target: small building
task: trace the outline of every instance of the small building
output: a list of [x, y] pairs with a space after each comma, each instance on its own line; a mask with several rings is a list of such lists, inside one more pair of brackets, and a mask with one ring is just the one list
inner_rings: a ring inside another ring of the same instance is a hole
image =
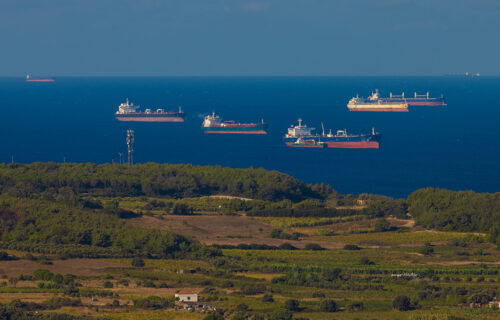
[[176, 301], [185, 302], [190, 302], [194, 303], [198, 302], [198, 294], [193, 292], [180, 292], [175, 294], [175, 299]]

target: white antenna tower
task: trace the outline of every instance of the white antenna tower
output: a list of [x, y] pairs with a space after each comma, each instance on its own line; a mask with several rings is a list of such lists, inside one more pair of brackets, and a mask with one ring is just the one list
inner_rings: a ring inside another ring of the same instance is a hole
[[132, 165], [133, 163], [133, 156], [134, 148], [133, 150], [134, 140], [134, 131], [130, 129], [128, 129], [127, 132], [127, 136], [126, 140], [128, 149], [128, 165]]

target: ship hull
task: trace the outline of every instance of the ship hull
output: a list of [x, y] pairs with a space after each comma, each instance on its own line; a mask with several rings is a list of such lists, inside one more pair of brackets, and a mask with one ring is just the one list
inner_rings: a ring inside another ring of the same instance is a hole
[[117, 117], [115, 118], [119, 121], [130, 122], [184, 122], [184, 119], [180, 117]]
[[30, 80], [26, 80], [26, 82], [53, 82], [56, 80], [52, 79], [28, 79]]
[[398, 99], [383, 99], [384, 102], [395, 103], [405, 103], [409, 105], [410, 106], [446, 106], [446, 104], [442, 98], [432, 99], [418, 99], [412, 98], [414, 99], [406, 99], [402, 100]]
[[303, 144], [287, 143], [287, 146], [291, 147], [300, 148], [325, 148], [328, 146], [325, 144], [318, 145], [316, 144]]
[[254, 134], [263, 135], [267, 134], [266, 130], [267, 128], [267, 124], [254, 124], [256, 125], [249, 124], [244, 125], [232, 125], [220, 126], [202, 127], [203, 133], [212, 134]]
[[162, 113], [157, 114], [153, 113], [144, 113], [134, 113], [116, 114], [115, 117], [118, 121], [131, 122], [184, 122], [184, 117], [185, 117], [184, 113], [166, 113], [160, 114]]
[[348, 106], [348, 107], [350, 111], [359, 112], [407, 112], [409, 111], [408, 107], [381, 107], [361, 106]]

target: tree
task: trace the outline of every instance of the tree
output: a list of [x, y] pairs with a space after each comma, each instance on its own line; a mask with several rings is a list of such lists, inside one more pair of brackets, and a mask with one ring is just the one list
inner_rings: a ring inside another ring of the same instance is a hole
[[145, 263], [143, 259], [139, 257], [136, 257], [132, 259], [131, 264], [134, 267], [144, 267], [145, 265]]
[[390, 223], [385, 219], [379, 219], [375, 224], [374, 231], [377, 232], [382, 232], [389, 231], [390, 229]]
[[337, 310], [337, 304], [332, 300], [323, 300], [320, 305], [320, 311], [323, 312], [336, 312]]
[[411, 309], [411, 302], [409, 297], [402, 295], [399, 296], [397, 296], [393, 301], [393, 307], [398, 310], [401, 311], [406, 311]]
[[290, 299], [285, 301], [285, 309], [289, 310], [290, 311], [299, 311], [299, 301], [294, 299]]

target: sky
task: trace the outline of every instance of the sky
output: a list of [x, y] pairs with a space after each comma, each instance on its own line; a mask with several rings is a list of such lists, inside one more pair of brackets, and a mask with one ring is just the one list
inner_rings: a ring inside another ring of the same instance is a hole
[[225, 0], [0, 0], [0, 76], [22, 76], [26, 74], [60, 76], [365, 76], [441, 75], [452, 73], [474, 72], [484, 75], [500, 75], [500, 0], [492, 0]]

